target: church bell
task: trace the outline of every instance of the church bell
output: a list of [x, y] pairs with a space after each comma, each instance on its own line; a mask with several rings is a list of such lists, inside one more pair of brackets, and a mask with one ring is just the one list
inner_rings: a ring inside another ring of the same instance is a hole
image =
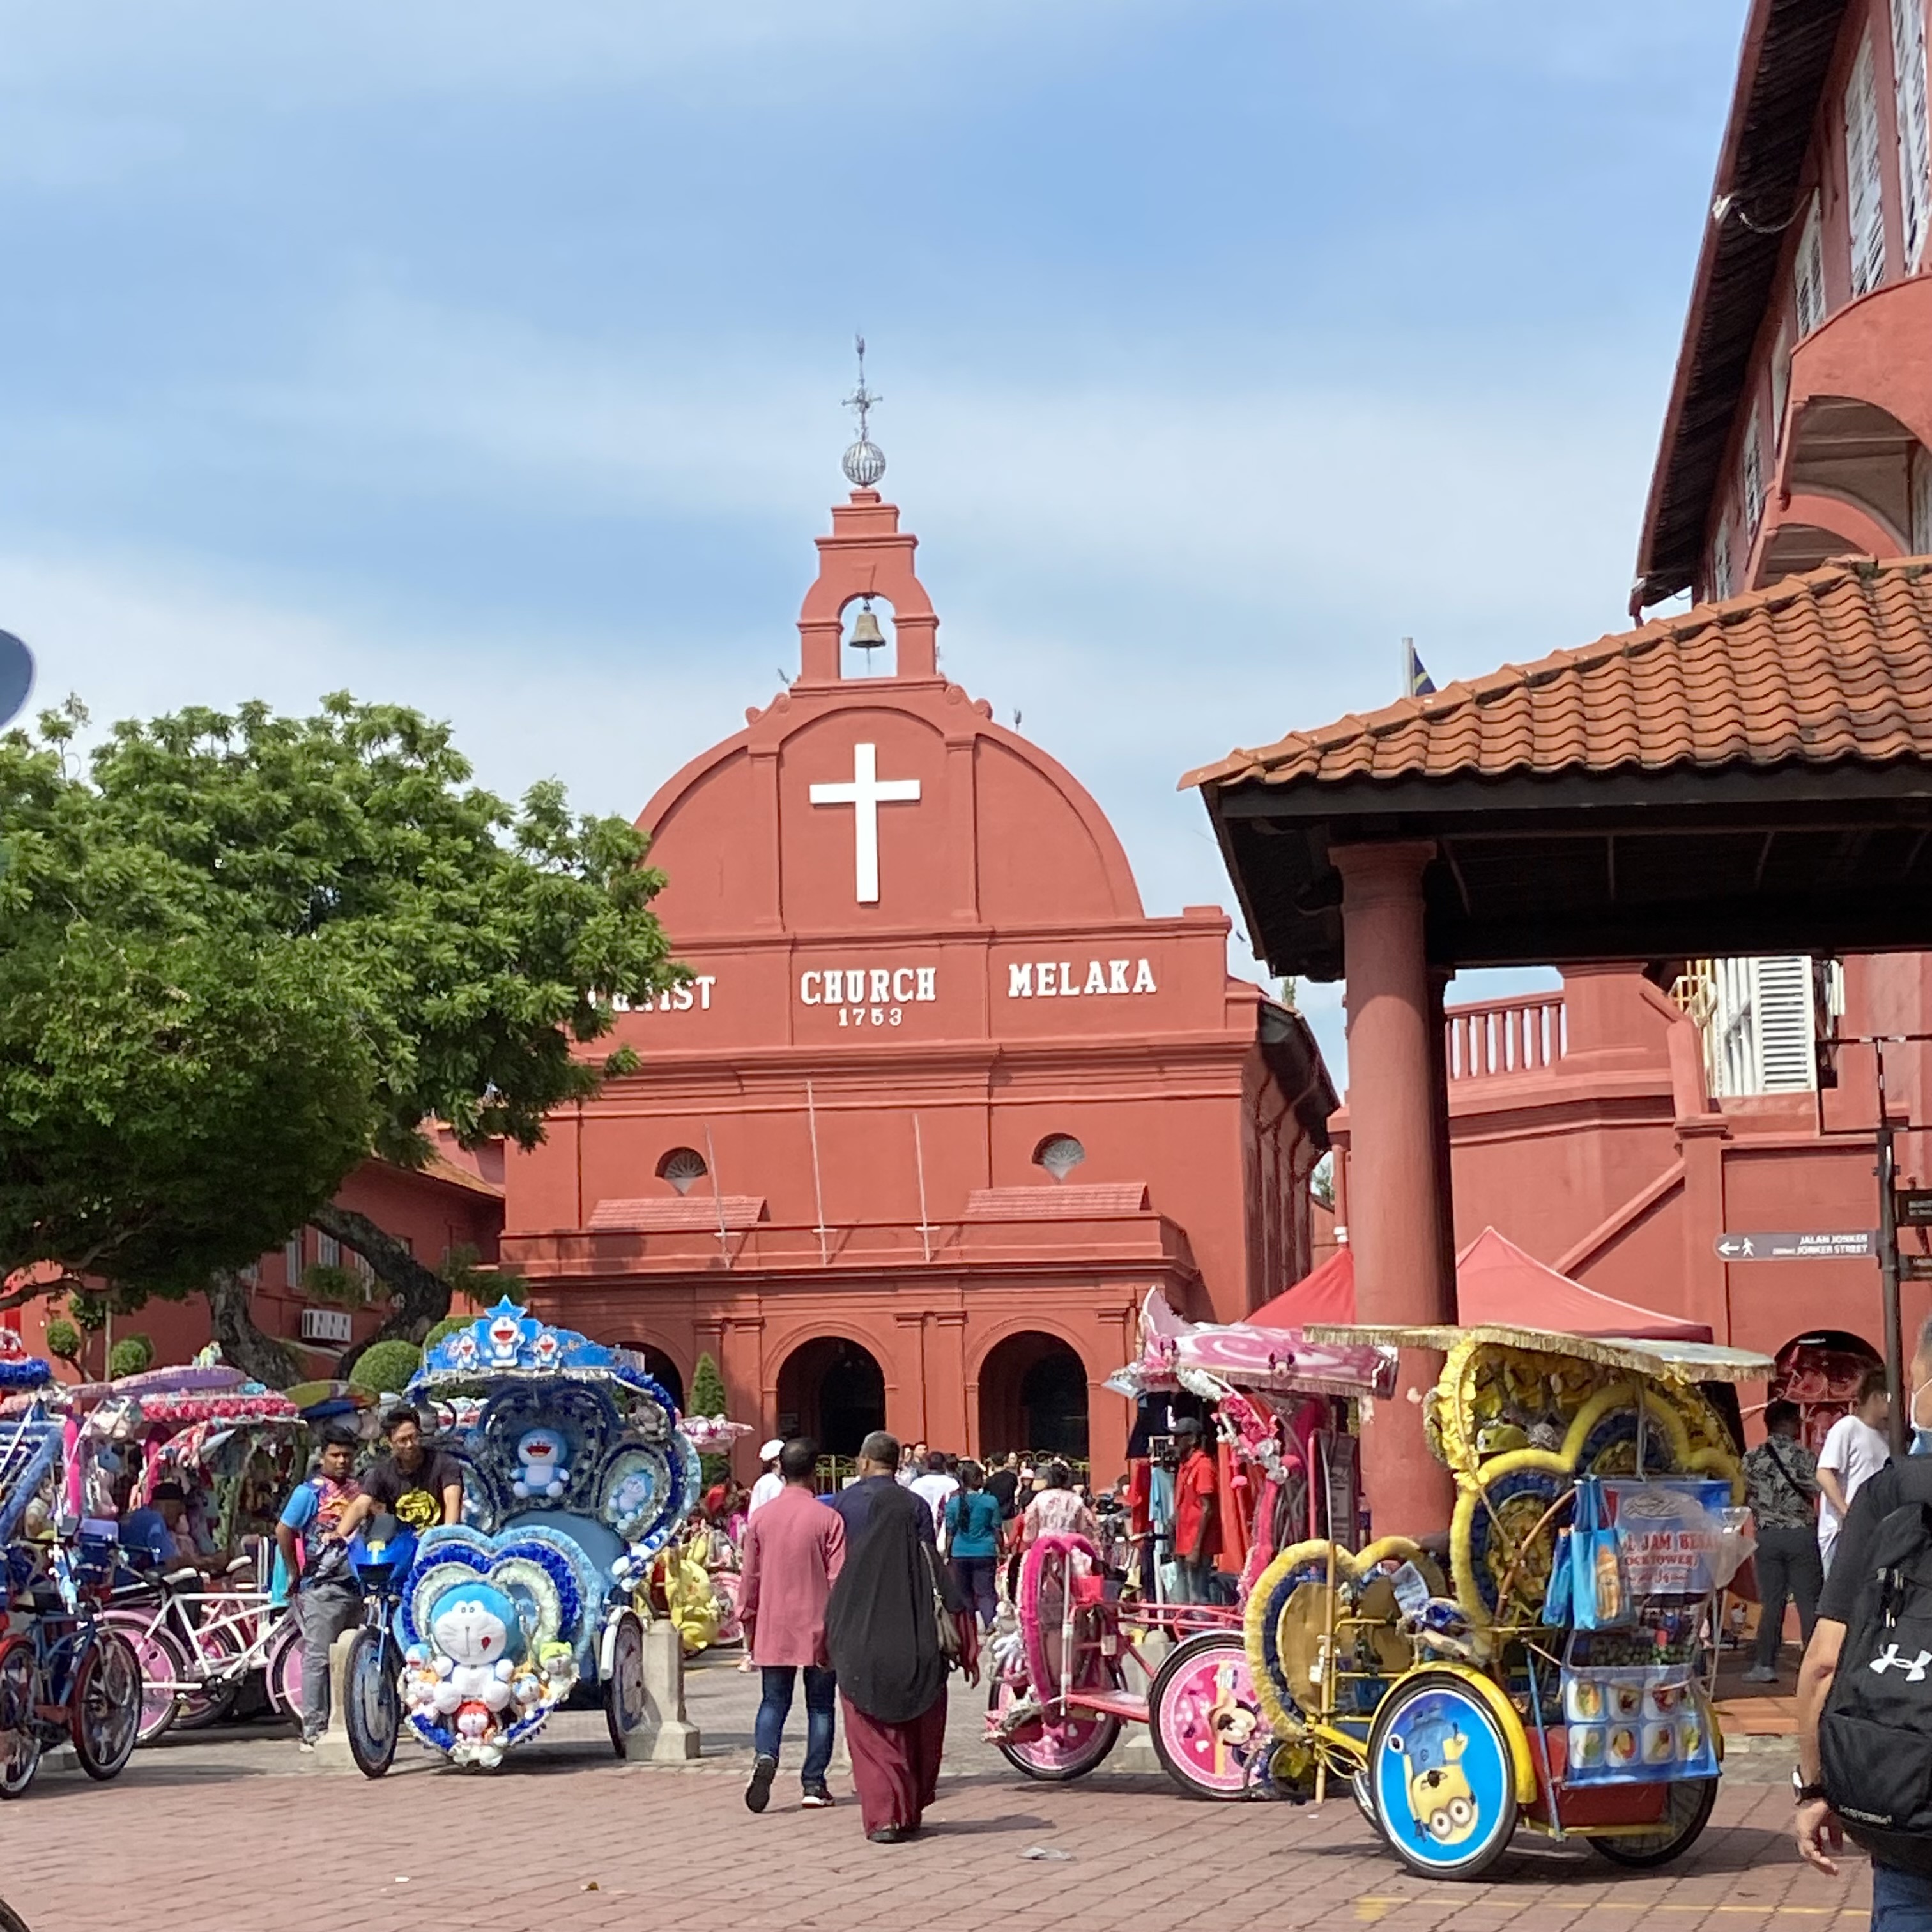
[[886, 641], [880, 625], [868, 602], [862, 610], [854, 625], [850, 641], [853, 646], [868, 652], [883, 646]]

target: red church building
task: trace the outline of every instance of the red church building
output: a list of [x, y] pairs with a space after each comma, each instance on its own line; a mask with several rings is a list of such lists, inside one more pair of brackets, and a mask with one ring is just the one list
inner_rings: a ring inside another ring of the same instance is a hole
[[543, 1146], [507, 1155], [502, 1260], [530, 1280], [538, 1310], [607, 1340], [641, 1346], [681, 1390], [702, 1352], [720, 1364], [732, 1415], [848, 1454], [868, 1427], [982, 1454], [1032, 1448], [1088, 1454], [1103, 1478], [1123, 1468], [1128, 1407], [1100, 1384], [1136, 1348], [1135, 1312], [1150, 1286], [1197, 1318], [1236, 1318], [1299, 1277], [1310, 1259], [1309, 1179], [1336, 1099], [1306, 1022], [1226, 970], [1227, 916], [1216, 906], [1149, 917], [1115, 832], [1078, 781], [938, 669], [936, 614], [914, 568], [916, 541], [872, 487], [884, 462], [862, 439], [800, 617], [801, 669], [788, 688], [662, 785], [640, 817], [669, 883], [658, 905], [690, 981], [619, 1022], [642, 1068], [554, 1121]]

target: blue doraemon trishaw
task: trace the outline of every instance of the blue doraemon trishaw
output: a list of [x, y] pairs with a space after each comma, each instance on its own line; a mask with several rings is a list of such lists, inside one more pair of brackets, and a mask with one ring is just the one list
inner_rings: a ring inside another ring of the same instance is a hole
[[442, 1446], [464, 1466], [466, 1520], [422, 1532], [395, 1590], [395, 1632], [401, 1648], [399, 1699], [384, 1701], [396, 1722], [457, 1764], [494, 1768], [507, 1751], [533, 1736], [566, 1700], [596, 1697], [605, 1708], [613, 1744], [620, 1756], [645, 1715], [643, 1628], [632, 1600], [658, 1552], [674, 1533], [699, 1492], [698, 1455], [680, 1430], [673, 1399], [633, 1353], [542, 1322], [506, 1300], [432, 1347], [406, 1394], [434, 1408], [449, 1425]]

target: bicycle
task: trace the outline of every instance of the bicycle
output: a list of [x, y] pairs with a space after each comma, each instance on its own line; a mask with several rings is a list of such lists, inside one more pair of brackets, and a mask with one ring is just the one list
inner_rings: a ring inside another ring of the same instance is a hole
[[[250, 1672], [262, 1670], [270, 1704], [280, 1716], [298, 1717], [302, 1706], [300, 1636], [286, 1609], [259, 1589], [183, 1587], [201, 1583], [198, 1570], [170, 1573], [144, 1572], [139, 1589], [121, 1589], [101, 1618], [132, 1645], [142, 1670], [144, 1692], [139, 1744], [150, 1745], [174, 1727], [196, 1730], [218, 1722], [231, 1711]], [[239, 1558], [228, 1568], [231, 1577], [254, 1568], [248, 1558]]]
[[[353, 1562], [364, 1594], [363, 1611], [344, 1673], [344, 1721], [353, 1760], [365, 1778], [384, 1776], [393, 1760], [402, 1722], [400, 1681], [404, 1662], [394, 1630], [401, 1598], [396, 1585], [398, 1572], [406, 1573], [415, 1540], [393, 1516], [381, 1513], [370, 1518], [362, 1532], [362, 1548]], [[390, 1561], [389, 1549], [400, 1538], [407, 1539], [398, 1561]]]
[[82, 1521], [72, 1550], [64, 1540], [52, 1546], [49, 1570], [40, 1570], [31, 1553], [17, 1548], [8, 1553], [9, 1582], [26, 1598], [32, 1612], [24, 1630], [0, 1637], [0, 1799], [18, 1798], [31, 1786], [46, 1745], [70, 1738], [82, 1770], [95, 1781], [109, 1781], [124, 1769], [134, 1748], [142, 1700], [140, 1664], [125, 1637], [102, 1624], [98, 1612], [106, 1594], [118, 1546], [113, 1524]]

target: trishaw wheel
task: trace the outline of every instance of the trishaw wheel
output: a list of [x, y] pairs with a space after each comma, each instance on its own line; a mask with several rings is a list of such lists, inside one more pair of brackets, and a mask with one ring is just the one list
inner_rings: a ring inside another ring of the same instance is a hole
[[155, 1742], [171, 1728], [179, 1707], [175, 1686], [187, 1681], [190, 1668], [181, 1641], [164, 1628], [154, 1624], [146, 1614], [126, 1615], [110, 1612], [100, 1619], [104, 1626], [116, 1630], [131, 1646], [141, 1671], [142, 1694], [136, 1742], [141, 1747]]
[[290, 1616], [271, 1638], [263, 1671], [269, 1703], [278, 1716], [299, 1720], [302, 1713], [303, 1682], [302, 1647], [299, 1630]]
[[22, 1637], [0, 1642], [0, 1800], [22, 1797], [33, 1782], [42, 1754], [42, 1742], [34, 1726], [33, 1713], [38, 1699], [38, 1668], [32, 1643]]
[[118, 1775], [132, 1754], [139, 1732], [143, 1699], [140, 1667], [130, 1644], [117, 1631], [103, 1629], [87, 1646], [75, 1670], [68, 1700], [70, 1736], [82, 1770], [92, 1779], [105, 1782]]
[[[1083, 1712], [1063, 1722], [1052, 1723], [1043, 1720], [1022, 1728], [1022, 1733], [998, 1741], [998, 1748], [1010, 1765], [1038, 1782], [1068, 1783], [1095, 1769], [1110, 1753], [1120, 1734], [1120, 1720], [1111, 1714]], [[989, 1687], [988, 1709], [1001, 1714], [1025, 1692], [1025, 1680], [996, 1676]]]
[[1500, 1723], [1476, 1688], [1453, 1672], [1423, 1670], [1407, 1677], [1391, 1690], [1377, 1710], [1368, 1743], [1368, 1772], [1373, 1801], [1385, 1840], [1409, 1868], [1426, 1876], [1471, 1879], [1487, 1869], [1508, 1846], [1516, 1823], [1516, 1772], [1510, 1744]]
[[1189, 1796], [1222, 1802], [1245, 1797], [1254, 1781], [1254, 1761], [1272, 1754], [1276, 1740], [1262, 1712], [1240, 1633], [1228, 1630], [1204, 1632], [1185, 1640], [1166, 1659], [1152, 1684], [1148, 1696], [1148, 1723], [1156, 1754], [1170, 1778]]
[[604, 1693], [607, 1722], [614, 1751], [620, 1760], [626, 1756], [628, 1738], [644, 1723], [646, 1714], [642, 1624], [634, 1612], [627, 1609], [620, 1613], [613, 1632], [609, 1664]]
[[400, 1732], [401, 1712], [398, 1666], [392, 1647], [383, 1632], [367, 1626], [357, 1632], [344, 1673], [345, 1723], [353, 1761], [365, 1777], [374, 1778], [384, 1775], [392, 1761]]
[[1590, 1838], [1592, 1846], [1610, 1862], [1622, 1866], [1640, 1869], [1659, 1867], [1676, 1858], [1693, 1845], [1706, 1826], [1714, 1804], [1718, 1779], [1710, 1778], [1676, 1780], [1666, 1786], [1666, 1816], [1654, 1833]]
[[1349, 1787], [1352, 1797], [1360, 1814], [1378, 1837], [1384, 1835], [1381, 1820], [1376, 1810], [1372, 1782], [1368, 1768], [1365, 1766], [1354, 1772], [1349, 1780]]

